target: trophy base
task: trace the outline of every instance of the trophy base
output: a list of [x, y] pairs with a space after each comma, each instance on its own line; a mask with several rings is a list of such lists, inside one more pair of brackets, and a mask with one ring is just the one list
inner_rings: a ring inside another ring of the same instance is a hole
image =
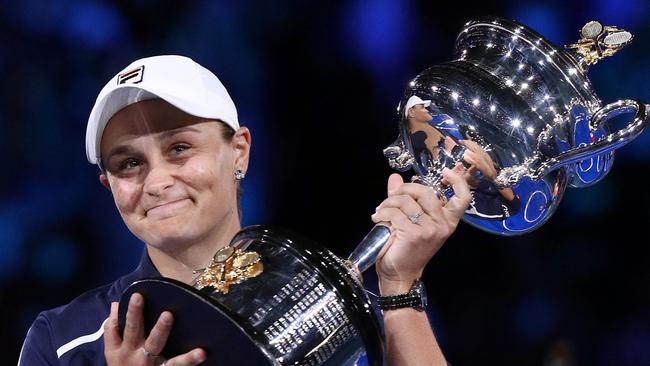
[[174, 314], [175, 321], [163, 355], [169, 357], [186, 352], [196, 347], [203, 347], [208, 353], [207, 364], [230, 365], [247, 364], [350, 366], [355, 365], [382, 365], [384, 345], [377, 314], [360, 282], [357, 271], [351, 270], [349, 262], [338, 257], [328, 250], [294, 234], [279, 229], [262, 226], [251, 226], [241, 230], [230, 243], [231, 252], [254, 253], [261, 269], [253, 276], [239, 278], [227, 286], [226, 290], [208, 286], [200, 290], [174, 280], [162, 278], [140, 280], [131, 285], [121, 297], [119, 323], [123, 328], [128, 300], [133, 292], [140, 292], [145, 300], [145, 325], [148, 332], [162, 311], [169, 310]]

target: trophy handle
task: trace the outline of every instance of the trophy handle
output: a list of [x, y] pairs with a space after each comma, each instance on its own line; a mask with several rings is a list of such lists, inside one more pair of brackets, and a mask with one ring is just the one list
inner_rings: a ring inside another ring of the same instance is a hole
[[348, 259], [361, 274], [375, 263], [380, 252], [383, 247], [387, 242], [390, 236], [390, 229], [383, 225], [377, 224], [370, 231], [358, 245], [350, 255]]
[[568, 164], [575, 163], [594, 156], [599, 155], [617, 149], [630, 142], [647, 128], [648, 113], [646, 104], [636, 100], [624, 99], [607, 105], [595, 112], [590, 121], [590, 127], [592, 131], [601, 127], [611, 119], [621, 114], [635, 112], [634, 118], [623, 128], [615, 132], [611, 132], [605, 137], [584, 146], [574, 148], [559, 155], [540, 165], [533, 175], [535, 177], [541, 177], [545, 175], [549, 172]]

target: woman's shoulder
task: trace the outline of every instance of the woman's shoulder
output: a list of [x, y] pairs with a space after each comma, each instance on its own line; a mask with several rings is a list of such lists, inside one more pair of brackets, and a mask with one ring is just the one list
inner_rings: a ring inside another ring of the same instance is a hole
[[[26, 337], [21, 354], [21, 365], [28, 365], [49, 364], [54, 361], [58, 364], [75, 364], [65, 361], [81, 360], [95, 364], [94, 358], [103, 359], [103, 326], [110, 313], [111, 302], [119, 301], [120, 297], [126, 286], [139, 278], [137, 271], [119, 278], [115, 282], [92, 289], [78, 296], [67, 304], [41, 312], [31, 326]], [[40, 360], [38, 364], [34, 362]]]
[[81, 347], [87, 351], [90, 347], [95, 353], [97, 347], [96, 342], [103, 336], [103, 323], [110, 313], [111, 291], [113, 284], [109, 284], [89, 291], [79, 296], [67, 304], [40, 313], [32, 324], [27, 334], [21, 353], [19, 365], [60, 364], [66, 364], [62, 357], [76, 348]]

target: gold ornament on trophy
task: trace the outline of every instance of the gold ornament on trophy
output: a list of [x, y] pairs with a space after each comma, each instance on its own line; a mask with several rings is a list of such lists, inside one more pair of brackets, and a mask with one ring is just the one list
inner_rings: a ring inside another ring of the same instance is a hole
[[601, 59], [610, 56], [614, 54], [623, 47], [632, 41], [633, 35], [629, 32], [613, 26], [603, 26], [599, 21], [590, 21], [583, 26], [580, 32], [582, 37], [578, 42], [566, 46], [567, 48], [574, 49], [576, 53], [582, 56], [582, 61], [585, 65], [581, 65], [584, 70], [587, 65], [595, 64]]
[[215, 292], [219, 292], [224, 294], [228, 293], [231, 285], [240, 283], [249, 278], [255, 277], [263, 272], [263, 265], [259, 254], [252, 251], [244, 251], [227, 246], [218, 251], [213, 257], [207, 268], [198, 271], [202, 272], [197, 278], [195, 282], [195, 288], [200, 289], [209, 287], [213, 288]]

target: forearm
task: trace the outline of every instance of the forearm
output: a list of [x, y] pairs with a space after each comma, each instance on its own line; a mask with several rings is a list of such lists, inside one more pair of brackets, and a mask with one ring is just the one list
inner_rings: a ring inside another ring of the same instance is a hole
[[[389, 366], [412, 365], [436, 365], [447, 366], [446, 361], [432, 330], [426, 312], [417, 310], [413, 308], [404, 308], [384, 311], [384, 322]], [[405, 284], [388, 283], [380, 280], [380, 289], [383, 296], [395, 295], [409, 291], [410, 285]]]
[[419, 312], [414, 309], [399, 309], [395, 310], [386, 311], [384, 315], [388, 360], [390, 366], [407, 365], [447, 365], [444, 357], [438, 345], [430, 326], [425, 312]]

